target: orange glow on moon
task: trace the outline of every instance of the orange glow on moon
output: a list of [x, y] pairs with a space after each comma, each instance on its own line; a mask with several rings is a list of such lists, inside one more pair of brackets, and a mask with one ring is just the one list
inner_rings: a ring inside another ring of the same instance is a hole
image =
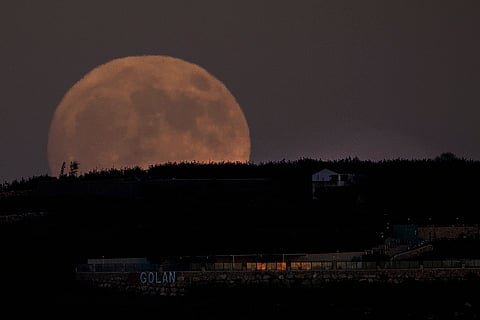
[[165, 56], [132, 56], [113, 60], [90, 71], [67, 92], [55, 111], [50, 127], [48, 142], [48, 158], [51, 175], [59, 173], [63, 162], [78, 161], [82, 172], [112, 168], [142, 167], [169, 162], [248, 162], [250, 157], [250, 138], [248, 125], [239, 104], [223, 83], [199, 66], [176, 58]]

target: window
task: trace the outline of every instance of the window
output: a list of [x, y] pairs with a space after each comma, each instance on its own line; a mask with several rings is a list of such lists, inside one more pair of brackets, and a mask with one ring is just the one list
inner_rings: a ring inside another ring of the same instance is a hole
[[312, 268], [312, 263], [310, 262], [291, 262], [291, 270], [311, 270]]

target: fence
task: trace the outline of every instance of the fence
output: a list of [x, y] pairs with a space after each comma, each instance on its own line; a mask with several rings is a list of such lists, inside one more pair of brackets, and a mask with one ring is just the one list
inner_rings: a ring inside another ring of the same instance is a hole
[[135, 264], [115, 263], [83, 264], [77, 265], [76, 272], [132, 272], [155, 271], [257, 271], [286, 271], [331, 270], [362, 270], [383, 269], [388, 270], [403, 269], [438, 268], [436, 269], [453, 268], [480, 268], [480, 260], [460, 259], [453, 260], [430, 260], [420, 261], [416, 260], [408, 261], [316, 261], [300, 262], [296, 261], [278, 262], [236, 262], [197, 263], [175, 264]]

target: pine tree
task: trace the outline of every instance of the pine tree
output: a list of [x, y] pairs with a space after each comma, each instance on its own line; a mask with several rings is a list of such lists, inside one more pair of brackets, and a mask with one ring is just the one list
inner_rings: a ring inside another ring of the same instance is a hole
[[66, 165], [65, 160], [62, 164], [60, 172], [60, 176], [59, 174], [60, 178], [61, 178], [65, 176], [65, 169]]
[[71, 160], [69, 168], [70, 166], [69, 176], [72, 177], [76, 177], [78, 172], [79, 167], [79, 163], [76, 161], [72, 161]]

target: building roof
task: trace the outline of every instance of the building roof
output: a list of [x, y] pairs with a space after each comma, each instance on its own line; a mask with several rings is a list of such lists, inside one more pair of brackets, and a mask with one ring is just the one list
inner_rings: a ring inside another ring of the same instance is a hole
[[338, 175], [338, 173], [328, 169], [323, 169], [313, 174], [312, 175], [312, 181], [329, 181], [331, 180], [331, 176], [336, 175]]
[[360, 261], [365, 253], [365, 252], [361, 251], [363, 252], [336, 252], [328, 253], [310, 254], [306, 254], [303, 256], [299, 257], [296, 261], [334, 261], [332, 260], [339, 261]]
[[148, 264], [151, 262], [146, 258], [104, 258], [106, 259], [101, 258], [98, 258], [94, 259], [88, 259], [87, 262], [89, 264]]

